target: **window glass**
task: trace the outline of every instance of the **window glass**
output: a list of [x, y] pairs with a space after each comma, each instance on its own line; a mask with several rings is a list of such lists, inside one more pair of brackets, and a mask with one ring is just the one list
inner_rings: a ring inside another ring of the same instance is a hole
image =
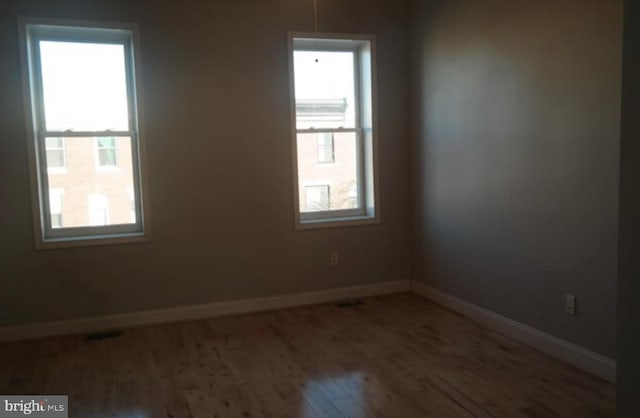
[[324, 128], [355, 128], [355, 118], [356, 112], [354, 78], [354, 54], [350, 52], [316, 51], [294, 51], [296, 116], [297, 129]]
[[[127, 190], [134, 190], [134, 163], [131, 150], [132, 146], [130, 137], [97, 138], [79, 137], [65, 138], [67, 158], [67, 165], [65, 174], [48, 173], [48, 183], [50, 190], [55, 189], [65, 190], [65, 204], [62, 208], [62, 214], [65, 221], [64, 227], [83, 227], [103, 225], [112, 225], [135, 224], [136, 218], [131, 216], [132, 204], [135, 208], [135, 195]], [[90, 208], [90, 196], [95, 193], [104, 196], [109, 203], [110, 211], [110, 216], [104, 221], [97, 222], [96, 219], [105, 219], [104, 217], [92, 215], [96, 212]], [[121, 151], [118, 169], [105, 171], [97, 170], [94, 162], [96, 141], [99, 145], [98, 152], [101, 167], [115, 167], [115, 158], [112, 154], [118, 147]], [[100, 148], [101, 142], [109, 146], [105, 148]]]
[[76, 42], [39, 41], [46, 128], [49, 131], [128, 131], [128, 103], [126, 89], [125, 52], [123, 45]]
[[333, 136], [335, 160], [334, 164], [318, 164], [316, 157], [316, 140], [324, 134], [306, 133], [298, 134], [297, 148], [298, 152], [298, 173], [300, 188], [300, 204], [301, 212], [318, 211], [317, 206], [311, 207], [305, 201], [305, 187], [323, 182], [330, 186], [330, 193], [327, 200], [330, 204], [323, 206], [323, 210], [333, 210], [354, 209], [358, 207], [358, 159], [355, 133], [337, 133]]

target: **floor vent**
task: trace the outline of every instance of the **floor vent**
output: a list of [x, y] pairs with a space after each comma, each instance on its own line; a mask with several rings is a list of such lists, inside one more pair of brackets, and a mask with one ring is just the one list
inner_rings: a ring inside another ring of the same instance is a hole
[[90, 334], [89, 334], [85, 337], [85, 341], [95, 341], [107, 339], [114, 338], [122, 336], [122, 331], [116, 330], [111, 330], [113, 331], [108, 331]]
[[364, 302], [360, 299], [353, 299], [349, 300], [346, 300], [336, 303], [337, 308], [344, 308], [355, 307], [363, 304]]

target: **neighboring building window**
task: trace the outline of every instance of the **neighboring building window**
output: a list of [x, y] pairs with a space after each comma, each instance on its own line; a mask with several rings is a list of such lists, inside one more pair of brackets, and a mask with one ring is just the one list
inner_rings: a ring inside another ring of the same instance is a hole
[[49, 191], [49, 204], [50, 210], [51, 228], [59, 228], [63, 227], [62, 206], [62, 200], [63, 190], [50, 188]]
[[350, 208], [357, 208], [358, 202], [357, 191], [355, 185], [351, 185], [347, 193], [347, 198], [348, 204]]
[[305, 186], [305, 210], [309, 212], [322, 211], [326, 211], [330, 209], [330, 185], [315, 185], [311, 186]]
[[109, 203], [107, 197], [101, 194], [92, 194], [89, 199], [89, 224], [93, 226], [101, 226], [109, 224]]
[[[34, 163], [33, 176], [38, 180], [34, 192], [34, 218], [38, 220], [36, 245], [41, 246], [59, 246], [80, 245], [88, 239], [91, 244], [138, 240], [145, 237], [142, 180], [142, 144], [138, 125], [134, 38], [135, 26], [120, 24], [112, 27], [86, 22], [75, 24], [59, 20], [21, 19], [25, 61], [24, 76], [29, 87], [27, 109], [30, 121], [28, 128], [33, 140], [30, 144], [30, 157]], [[90, 175], [95, 166], [88, 164], [97, 151], [97, 167], [119, 167], [117, 172], [106, 184], [103, 178]], [[53, 188], [65, 189], [65, 205], [58, 205], [54, 200]], [[131, 216], [130, 202], [118, 196], [121, 190], [132, 189], [132, 202], [135, 215]], [[47, 169], [63, 167], [64, 171], [54, 176]], [[110, 217], [109, 202], [114, 205]]]
[[97, 142], [98, 160], [98, 166], [102, 168], [113, 168], [117, 167], [117, 156], [116, 139], [113, 137], [100, 137], [96, 138]]
[[[291, 34], [290, 39], [290, 54], [292, 74], [294, 130], [293, 142], [296, 158], [295, 177], [297, 194], [296, 205], [296, 225], [301, 228], [318, 227], [331, 223], [341, 222], [346, 224], [378, 222], [377, 198], [375, 178], [375, 136], [373, 112], [374, 64], [374, 52], [373, 39], [369, 37], [347, 38], [335, 35], [301, 34]], [[323, 183], [328, 180], [329, 185], [315, 186], [308, 185]]]
[[61, 169], [65, 168], [65, 159], [64, 138], [60, 137], [55, 137], [53, 138], [46, 138], [45, 143], [46, 151], [47, 169]]
[[136, 219], [136, 206], [134, 193], [132, 188], [128, 187], [130, 188], [127, 188], [127, 193], [129, 197], [130, 207], [130, 211], [131, 221], [135, 223]]
[[334, 148], [334, 141], [333, 134], [329, 132], [325, 132], [317, 134], [317, 162], [322, 164], [335, 163]]

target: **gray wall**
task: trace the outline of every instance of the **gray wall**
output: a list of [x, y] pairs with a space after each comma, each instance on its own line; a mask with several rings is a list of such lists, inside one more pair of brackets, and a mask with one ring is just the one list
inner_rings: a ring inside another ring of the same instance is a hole
[[620, 234], [620, 259], [618, 290], [618, 325], [617, 416], [623, 418], [640, 417], [640, 400], [637, 395], [640, 384], [640, 305], [637, 300], [640, 295], [640, 146], [639, 140], [640, 131], [640, 2], [625, 1], [625, 21], [622, 108], [621, 145]]
[[[428, 285], [604, 355], [615, 358], [619, 128], [620, 109], [622, 1], [603, 0], [531, 1], [491, 0], [448, 0], [427, 2], [413, 1], [411, 43], [412, 93], [412, 138], [415, 242], [414, 267], [416, 278]], [[568, 292], [577, 296], [578, 316], [564, 313], [564, 297]]]
[[[311, 31], [313, 27], [312, 2], [284, 0], [145, 1], [141, 0], [100, 1], [96, 0], [2, 0], [0, 8], [0, 326], [115, 313], [362, 284], [408, 278], [410, 273], [408, 138], [408, 108], [406, 20], [404, 5], [393, 0], [319, 1], [319, 29], [323, 31], [375, 34], [378, 42], [380, 179], [382, 221], [380, 225], [307, 231], [294, 231], [286, 31]], [[143, 98], [148, 157], [152, 227], [152, 242], [142, 244], [34, 251], [26, 147], [17, 34], [18, 15], [136, 22], [141, 28]], [[332, 248], [340, 250], [340, 265], [331, 269], [327, 259]]]

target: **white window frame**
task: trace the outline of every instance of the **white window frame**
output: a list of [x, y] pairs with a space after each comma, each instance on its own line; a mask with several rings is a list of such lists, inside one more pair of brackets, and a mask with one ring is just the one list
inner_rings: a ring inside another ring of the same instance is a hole
[[[369, 35], [335, 34], [290, 32], [288, 36], [290, 91], [290, 114], [292, 138], [292, 158], [294, 185], [294, 212], [296, 229], [308, 229], [372, 224], [380, 222], [380, 210], [377, 169], [378, 165], [376, 130], [376, 75], [375, 36]], [[354, 52], [354, 66], [356, 111], [354, 128], [339, 128], [297, 129], [296, 114], [294, 61], [293, 56], [295, 50], [326, 51], [345, 51]], [[359, 204], [357, 209], [333, 210], [313, 212], [302, 212], [300, 207], [297, 142], [298, 133], [352, 133], [356, 134]]]
[[[141, 96], [139, 54], [139, 40], [137, 26], [132, 24], [74, 21], [61, 19], [19, 18], [20, 43], [26, 123], [28, 136], [28, 150], [34, 224], [34, 239], [36, 248], [41, 249], [76, 246], [101, 245], [147, 241], [149, 237], [149, 207], [145, 199], [147, 187], [147, 176], [145, 172], [145, 150], [140, 128], [141, 108], [139, 100]], [[134, 192], [136, 196], [136, 223], [117, 225], [52, 228], [50, 215], [45, 137], [82, 138], [106, 137], [131, 137]], [[127, 83], [127, 94], [129, 115], [129, 131], [47, 131], [44, 119], [44, 105], [39, 51], [36, 44], [42, 39], [77, 42], [115, 43], [124, 45]]]

